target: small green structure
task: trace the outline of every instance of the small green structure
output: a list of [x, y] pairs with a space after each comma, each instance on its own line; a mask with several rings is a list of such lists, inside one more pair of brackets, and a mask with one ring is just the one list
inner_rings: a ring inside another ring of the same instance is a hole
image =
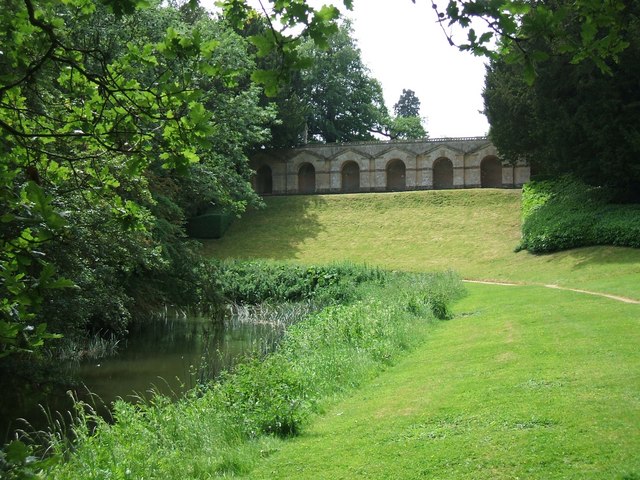
[[229, 213], [219, 209], [211, 208], [202, 214], [189, 219], [187, 225], [187, 232], [190, 237], [203, 239], [216, 238], [221, 238], [229, 227], [233, 220], [233, 216]]

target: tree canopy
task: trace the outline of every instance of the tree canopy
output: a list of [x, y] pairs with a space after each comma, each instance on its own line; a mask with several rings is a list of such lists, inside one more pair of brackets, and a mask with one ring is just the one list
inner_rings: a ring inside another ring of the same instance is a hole
[[154, 299], [171, 293], [170, 282], [188, 281], [194, 273], [186, 259], [195, 252], [183, 238], [185, 217], [208, 205], [218, 205], [237, 213], [258, 200], [251, 188], [246, 150], [265, 140], [272, 109], [259, 106], [259, 90], [250, 79], [255, 66], [248, 54], [246, 41], [199, 9], [157, 2], [138, 10], [133, 2], [107, 2], [107, 6], [88, 0], [10, 0], [0, 12], [0, 146], [3, 158], [0, 167], [0, 356], [39, 347], [48, 335], [46, 323], [54, 324], [59, 331], [71, 325], [124, 330], [136, 295], [145, 298], [139, 290], [157, 287]]
[[[524, 66], [523, 74], [528, 82], [532, 84], [538, 66], [550, 58], [550, 54], [543, 44], [547, 42], [553, 42], [555, 51], [564, 55], [571, 64], [590, 62], [604, 73], [611, 73], [611, 65], [619, 61], [620, 55], [628, 46], [633, 22], [629, 15], [635, 3], [624, 0], [583, 0], [567, 1], [503, 0], [497, 1], [475, 0], [449, 0], [442, 9], [435, 0], [430, 1], [450, 43], [475, 54], [495, 58], [500, 57], [509, 63], [518, 63]], [[461, 42], [447, 28], [451, 26], [461, 26], [467, 35]]]
[[[536, 66], [536, 79], [532, 86], [525, 80], [526, 65], [508, 62], [507, 58], [499, 57], [492, 60], [487, 72], [484, 96], [486, 114], [491, 126], [490, 136], [503, 156], [512, 159], [527, 159], [535, 171], [555, 175], [569, 173], [593, 185], [607, 185], [618, 191], [621, 198], [636, 199], [640, 186], [640, 94], [637, 81], [640, 71], [636, 60], [640, 54], [640, 26], [637, 6], [626, 10], [628, 16], [625, 36], [626, 48], [617, 55], [617, 62], [608, 62], [607, 71], [602, 71], [596, 63], [587, 61], [572, 65], [574, 54], [565, 52], [553, 41], [542, 38], [537, 41], [536, 50], [548, 52], [548, 59]], [[582, 25], [567, 23], [567, 29], [580, 33]]]
[[399, 99], [395, 105], [394, 103], [394, 112], [396, 116], [409, 117], [420, 117], [420, 109], [421, 103], [418, 97], [416, 96], [414, 91], [410, 89], [403, 89]]
[[403, 89], [398, 101], [394, 106], [395, 117], [388, 118], [387, 123], [387, 130], [385, 133], [390, 139], [417, 139], [426, 137], [427, 133], [423, 126], [423, 120], [420, 116], [420, 101], [413, 90], [409, 89]]
[[330, 36], [327, 49], [317, 48], [313, 42], [306, 42], [303, 54], [310, 59], [310, 66], [301, 73], [302, 94], [307, 96], [309, 104], [308, 133], [310, 139], [327, 142], [343, 142], [374, 139], [372, 132], [378, 130], [386, 112], [381, 84], [373, 78], [361, 59], [360, 51], [353, 39], [351, 25], [345, 21], [341, 25], [338, 31]]
[[[277, 118], [271, 125], [272, 139], [267, 145], [271, 147], [292, 147], [311, 142], [343, 142], [369, 140], [374, 139], [374, 134], [382, 130], [388, 115], [384, 102], [380, 83], [374, 78], [362, 60], [360, 51], [354, 39], [351, 24], [347, 21], [339, 23], [337, 29], [328, 34], [326, 45], [320, 46], [312, 39], [307, 39], [296, 46], [295, 54], [300, 59], [304, 59], [305, 68], [291, 70], [283, 74], [275, 95], [265, 99], [265, 103], [270, 103], [277, 108]], [[258, 60], [258, 64], [266, 71], [278, 66], [280, 57], [272, 53], [266, 57]], [[262, 30], [270, 28], [259, 20], [257, 29]]]

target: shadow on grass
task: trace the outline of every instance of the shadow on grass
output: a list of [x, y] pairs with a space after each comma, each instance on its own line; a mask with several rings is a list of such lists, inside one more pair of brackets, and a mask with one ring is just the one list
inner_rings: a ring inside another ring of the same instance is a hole
[[556, 258], [561, 255], [572, 260], [574, 270], [584, 269], [592, 266], [638, 264], [640, 265], [640, 249], [636, 249], [625, 247], [602, 246], [598, 247], [588, 247], [573, 249], [568, 251], [554, 254]]
[[219, 258], [255, 258], [279, 260], [287, 260], [296, 258], [297, 254], [303, 247], [305, 240], [316, 237], [325, 229], [318, 220], [318, 216], [315, 212], [322, 209], [326, 202], [325, 198], [320, 195], [302, 195], [298, 196], [275, 196], [265, 198], [266, 208], [246, 212], [240, 219], [236, 219], [222, 239], [203, 241], [205, 254]]

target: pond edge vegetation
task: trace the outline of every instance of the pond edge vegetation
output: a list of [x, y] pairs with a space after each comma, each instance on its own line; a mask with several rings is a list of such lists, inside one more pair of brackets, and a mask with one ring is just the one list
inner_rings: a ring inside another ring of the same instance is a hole
[[[331, 302], [288, 329], [276, 350], [265, 356], [259, 353], [246, 359], [214, 382], [194, 388], [180, 401], [172, 403], [169, 398], [157, 394], [152, 400], [135, 404], [119, 400], [114, 406], [115, 423], [109, 424], [84, 403], [77, 402], [77, 418], [71, 426], [72, 439], [55, 430], [50, 432], [48, 454], [42, 461], [33, 456], [33, 448], [17, 441], [10, 444], [0, 459], [9, 478], [35, 478], [28, 475], [43, 475], [47, 478], [194, 478], [213, 475], [244, 474], [281, 439], [300, 433], [314, 415], [322, 413], [327, 405], [347, 392], [372, 379], [422, 340], [438, 318], [449, 318], [449, 303], [464, 294], [464, 286], [453, 272], [434, 274], [408, 274], [352, 265], [306, 267], [258, 262], [257, 267], [246, 270], [248, 274], [258, 272], [252, 285], [262, 288], [268, 275], [302, 279], [300, 293], [313, 284], [307, 278], [324, 278], [327, 283], [313, 288], [314, 294], [321, 298], [328, 293], [341, 300]], [[245, 266], [240, 262], [232, 262], [228, 276], [238, 279]], [[272, 291], [295, 291], [274, 283]], [[249, 281], [237, 283], [246, 286], [253, 282]]]

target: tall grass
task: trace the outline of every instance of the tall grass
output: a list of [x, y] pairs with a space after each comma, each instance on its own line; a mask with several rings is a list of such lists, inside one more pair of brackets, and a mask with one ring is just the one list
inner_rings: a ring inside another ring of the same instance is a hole
[[[160, 395], [145, 403], [135, 405], [119, 400], [114, 407], [115, 424], [109, 424], [86, 410], [74, 427], [75, 445], [72, 451], [62, 442], [53, 442], [53, 450], [58, 458], [66, 458], [62, 463], [47, 467], [46, 478], [61, 479], [145, 478], [154, 479], [223, 477], [246, 473], [283, 438], [299, 433], [308, 424], [309, 418], [320, 412], [336, 398], [378, 374], [423, 339], [435, 321], [432, 294], [438, 291], [439, 301], [447, 303], [464, 292], [461, 283], [452, 273], [433, 275], [389, 274], [385, 287], [374, 281], [359, 284], [357, 299], [351, 303], [330, 305], [289, 328], [276, 351], [270, 355], [250, 358], [216, 382], [190, 392], [186, 399], [174, 403]], [[95, 432], [90, 428], [95, 423]]]

